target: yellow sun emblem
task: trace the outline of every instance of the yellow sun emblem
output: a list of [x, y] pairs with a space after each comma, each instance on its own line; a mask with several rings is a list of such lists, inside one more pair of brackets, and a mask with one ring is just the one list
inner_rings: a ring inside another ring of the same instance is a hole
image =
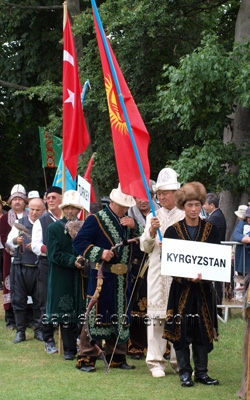
[[111, 125], [116, 129], [120, 131], [120, 133], [124, 134], [128, 134], [126, 123], [122, 117], [119, 110], [114, 90], [112, 80], [109, 74], [105, 77], [105, 85], [106, 91], [109, 110], [110, 116]]

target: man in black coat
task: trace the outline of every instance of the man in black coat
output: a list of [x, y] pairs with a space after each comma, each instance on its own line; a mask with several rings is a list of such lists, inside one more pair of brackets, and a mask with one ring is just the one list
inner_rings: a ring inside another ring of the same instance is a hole
[[[203, 207], [208, 216], [205, 220], [216, 226], [219, 232], [219, 234], [220, 242], [225, 241], [226, 229], [226, 221], [225, 217], [223, 213], [219, 207], [219, 197], [214, 193], [209, 193], [208, 192], [206, 201]], [[217, 292], [217, 304], [222, 304], [223, 294], [223, 283], [221, 282], [215, 282], [215, 288]], [[218, 313], [221, 317], [222, 315], [222, 309], [218, 307]]]

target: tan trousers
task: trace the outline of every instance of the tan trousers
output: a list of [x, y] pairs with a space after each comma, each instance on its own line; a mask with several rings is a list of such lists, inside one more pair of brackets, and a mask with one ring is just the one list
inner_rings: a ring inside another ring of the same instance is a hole
[[[152, 319], [151, 324], [147, 327], [148, 343], [147, 354], [146, 359], [146, 363], [150, 371], [155, 370], [161, 369], [161, 370], [165, 371], [167, 362], [163, 356], [166, 350], [167, 341], [162, 338], [163, 333], [163, 329], [165, 320], [163, 319]], [[177, 363], [175, 351], [171, 343], [170, 358], [170, 364], [174, 371], [177, 367]]]

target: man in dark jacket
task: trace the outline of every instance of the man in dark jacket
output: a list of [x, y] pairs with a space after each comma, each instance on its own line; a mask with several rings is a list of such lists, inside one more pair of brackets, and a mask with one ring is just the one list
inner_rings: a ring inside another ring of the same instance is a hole
[[[208, 353], [212, 351], [214, 336], [218, 334], [217, 329], [218, 329], [217, 318], [213, 296], [213, 289], [212, 282], [206, 280], [202, 280], [202, 275], [200, 272], [195, 278], [173, 277], [173, 279], [170, 290], [163, 337], [173, 343], [176, 353], [180, 376], [181, 386], [186, 387], [190, 387], [194, 385], [192, 378], [192, 368], [190, 362], [190, 344], [192, 344], [195, 381], [206, 385], [217, 385], [219, 381], [208, 376]], [[185, 211], [185, 218], [166, 229], [164, 236], [166, 238], [219, 244], [219, 234], [217, 228], [208, 222], [199, 218], [200, 211], [206, 199], [206, 191], [204, 186], [198, 182], [189, 182], [175, 192], [175, 201], [178, 208]], [[192, 315], [198, 317], [197, 322], [186, 319], [186, 317]]]
[[[207, 221], [216, 226], [219, 232], [219, 236], [220, 242], [225, 241], [226, 229], [226, 222], [225, 217], [223, 213], [219, 207], [219, 197], [214, 193], [208, 193], [207, 196], [206, 201], [203, 207], [206, 212], [209, 215], [206, 219]], [[217, 304], [221, 305], [222, 304], [223, 296], [223, 284], [222, 282], [218, 282], [216, 281], [214, 285], [217, 292]], [[218, 308], [218, 313], [221, 317], [222, 315], [222, 309]]]
[[72, 245], [72, 239], [69, 229], [69, 223], [76, 223], [78, 213], [83, 209], [79, 192], [73, 190], [69, 190], [64, 193], [63, 202], [58, 206], [63, 212], [63, 218], [53, 223], [48, 226], [46, 235], [47, 241], [47, 251], [49, 263], [48, 288], [46, 310], [46, 318], [48, 322], [52, 322], [60, 325], [65, 360], [73, 360], [76, 354], [77, 324], [79, 315], [83, 312], [81, 273], [82, 266], [77, 261]]

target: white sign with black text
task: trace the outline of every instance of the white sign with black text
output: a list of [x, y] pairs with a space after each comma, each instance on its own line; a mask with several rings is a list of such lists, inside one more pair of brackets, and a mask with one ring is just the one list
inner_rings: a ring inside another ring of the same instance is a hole
[[78, 175], [77, 191], [79, 192], [83, 202], [84, 208], [85, 210], [89, 212], [90, 210], [90, 200], [91, 186], [89, 182], [80, 176]]
[[161, 274], [165, 275], [188, 278], [195, 278], [199, 272], [202, 274], [202, 279], [206, 280], [226, 282], [230, 282], [231, 278], [231, 246], [226, 246], [219, 244], [213, 244], [202, 242], [198, 242], [186, 240], [182, 240], [163, 238], [162, 243]]

